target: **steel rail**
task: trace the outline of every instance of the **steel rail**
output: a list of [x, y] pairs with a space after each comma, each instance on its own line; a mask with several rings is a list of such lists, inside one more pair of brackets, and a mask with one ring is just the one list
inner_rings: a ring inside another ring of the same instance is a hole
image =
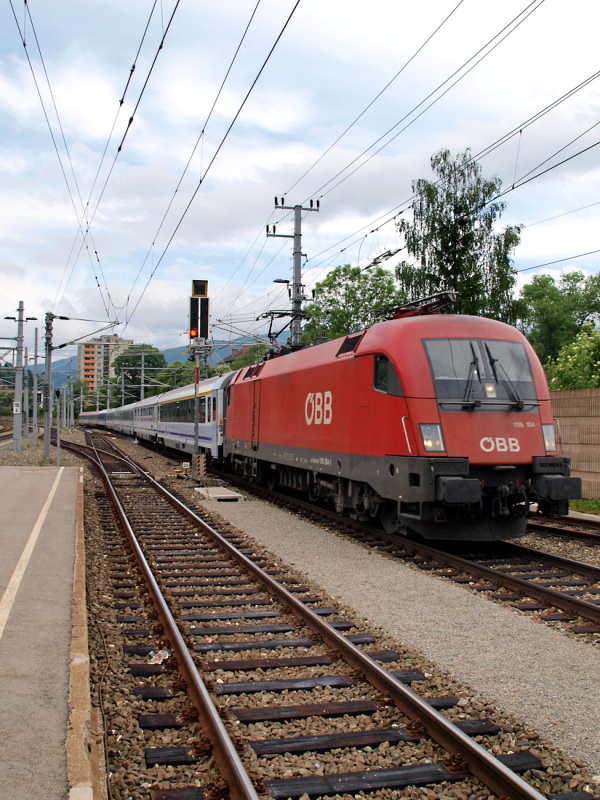
[[[472, 575], [496, 582], [506, 587], [526, 594], [560, 609], [583, 617], [595, 623], [600, 623], [600, 607], [592, 603], [568, 596], [558, 591], [534, 585], [526, 580], [510, 576], [432, 547], [426, 544], [409, 539], [404, 539], [378, 530], [372, 532], [397, 547], [409, 552], [413, 552], [446, 564]], [[589, 577], [596, 577], [599, 568], [540, 551], [507, 541], [506, 546], [528, 550], [538, 558], [545, 558], [551, 560], [560, 560], [563, 565]], [[334, 521], [355, 527], [354, 521], [339, 517], [339, 515], [319, 507], [318, 511]], [[316, 511], [310, 504], [294, 498], [293, 504], [312, 512]], [[283, 500], [290, 501], [286, 496], [280, 496]], [[356, 523], [357, 530], [362, 528]]]
[[391, 697], [395, 705], [411, 718], [419, 721], [430, 736], [451, 753], [458, 754], [474, 775], [496, 794], [516, 800], [544, 800], [544, 796], [528, 784], [518, 775], [474, 741], [409, 688], [384, 669], [375, 661], [323, 620], [275, 579], [261, 569], [150, 475], [144, 471], [145, 478], [176, 507], [210, 534], [213, 539], [233, 558], [274, 594], [305, 624], [321, 637], [333, 648], [342, 654], [349, 664], [361, 671], [372, 685]]
[[[595, 623], [600, 623], [600, 607], [589, 602], [568, 596], [556, 590], [539, 586], [527, 580], [506, 574], [465, 559], [430, 548], [426, 545], [402, 542], [403, 547], [412, 549], [423, 555], [428, 555], [434, 559], [473, 575], [499, 583], [508, 588], [513, 589], [560, 609], [583, 617]], [[537, 558], [555, 559], [552, 554], [531, 549]], [[577, 564], [580, 562], [571, 562]]]
[[[179, 668], [188, 687], [188, 691], [213, 747], [213, 754], [222, 776], [226, 782], [233, 800], [258, 800], [258, 795], [245, 769], [229, 735], [191, 656], [179, 629], [170, 611], [114, 488], [104, 467], [100, 464], [104, 482], [110, 497], [128, 538], [161, 622], [177, 659]], [[134, 462], [126, 459], [140, 477], [149, 478]]]
[[[569, 527], [562, 529], [549, 524], [540, 523], [533, 520], [528, 520], [527, 527], [528, 532], [533, 533], [539, 533], [552, 536], [572, 538], [576, 538], [596, 544], [600, 542], [600, 533], [598, 530], [600, 523], [600, 519], [582, 519], [572, 516], [562, 519], [562, 524]], [[577, 525], [584, 526], [595, 530], [577, 530]]]
[[[535, 585], [527, 580], [508, 575], [460, 557], [411, 539], [404, 539], [378, 530], [372, 532], [382, 539], [405, 551], [419, 554], [478, 577], [493, 581], [506, 587], [526, 594], [560, 609], [583, 617], [595, 623], [600, 623], [600, 607], [592, 603], [569, 596], [559, 591]], [[558, 562], [565, 567], [588, 577], [600, 579], [600, 568], [546, 552], [511, 542], [504, 542], [506, 546], [540, 559]], [[340, 520], [338, 515], [325, 509], [317, 509], [329, 518], [361, 530], [361, 526], [352, 520], [344, 519]], [[292, 503], [309, 511], [316, 511], [309, 504], [295, 498]], [[281, 498], [289, 501], [288, 497]]]
[[517, 542], [507, 542], [508, 548], [516, 551], [530, 557], [548, 561], [556, 566], [560, 566], [600, 582], [600, 567], [590, 564], [554, 554], [543, 550], [539, 550], [521, 544]]

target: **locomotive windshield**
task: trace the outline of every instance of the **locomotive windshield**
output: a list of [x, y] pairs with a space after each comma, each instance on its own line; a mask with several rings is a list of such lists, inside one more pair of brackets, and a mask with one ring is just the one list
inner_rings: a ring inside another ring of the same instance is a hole
[[523, 344], [518, 342], [474, 339], [433, 339], [424, 341], [434, 380], [437, 400], [472, 408], [487, 405], [509, 404], [517, 408], [537, 402], [534, 383], [528, 358]]

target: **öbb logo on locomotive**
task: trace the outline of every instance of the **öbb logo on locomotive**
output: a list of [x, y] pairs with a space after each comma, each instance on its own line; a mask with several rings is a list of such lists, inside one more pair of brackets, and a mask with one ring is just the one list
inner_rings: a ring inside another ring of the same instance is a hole
[[511, 438], [497, 437], [483, 437], [480, 441], [480, 447], [485, 453], [498, 452], [520, 452], [520, 444], [518, 439], [510, 437]]
[[307, 425], [318, 425], [322, 424], [327, 425], [331, 424], [333, 412], [332, 403], [332, 392], [326, 391], [324, 392], [311, 392], [307, 394], [305, 402], [305, 418]]

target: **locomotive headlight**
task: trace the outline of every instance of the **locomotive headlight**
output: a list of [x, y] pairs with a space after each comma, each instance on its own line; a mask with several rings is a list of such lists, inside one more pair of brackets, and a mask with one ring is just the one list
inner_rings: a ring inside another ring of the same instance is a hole
[[546, 452], [557, 452], [554, 424], [542, 424], [542, 429], [544, 440], [545, 448]]
[[420, 427], [423, 446], [426, 452], [445, 452], [445, 447], [440, 424], [421, 424]]

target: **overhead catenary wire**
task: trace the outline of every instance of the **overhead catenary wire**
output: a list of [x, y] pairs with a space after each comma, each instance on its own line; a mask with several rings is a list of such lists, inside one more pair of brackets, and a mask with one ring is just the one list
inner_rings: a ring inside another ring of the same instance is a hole
[[[69, 283], [83, 247], [87, 247], [87, 236], [91, 234], [91, 225], [99, 206], [98, 202], [91, 218], [87, 217], [89, 206], [112, 140], [113, 134], [120, 116], [131, 81], [154, 14], [158, 0], [154, 0], [139, 44], [122, 93], [115, 116], [96, 170], [95, 175], [88, 196], [84, 211], [85, 211], [87, 226], [78, 251], [76, 255], [63, 291], [63, 297]], [[66, 264], [65, 272], [70, 262], [79, 236], [79, 231], [76, 232]], [[103, 273], [104, 287], [111, 307], [116, 308], [111, 298], [108, 283]], [[94, 277], [101, 296], [103, 291], [96, 276]], [[93, 248], [96, 254], [99, 260], [97, 248]], [[107, 309], [107, 317], [110, 315]], [[105, 184], [102, 195], [106, 188]]]
[[260, 4], [261, 0], [257, 0], [256, 4], [253, 10], [240, 41], [237, 47], [214, 99], [204, 123], [200, 134], [197, 139], [183, 171], [175, 188], [157, 230], [152, 239], [152, 243], [146, 254], [131, 286], [128, 293], [128, 298], [132, 293], [152, 251], [155, 243], [161, 231], [185, 177], [189, 169], [198, 147], [205, 135], [206, 129], [220, 97], [252, 23]]
[[[541, 119], [564, 102], [589, 85], [600, 76], [600, 70], [592, 74], [561, 95], [514, 128], [472, 156], [468, 163], [478, 162], [525, 129]], [[375, 232], [396, 219], [400, 214], [409, 209], [417, 195], [413, 195], [392, 209], [338, 242], [314, 255], [309, 261], [316, 259], [349, 239], [356, 237], [364, 230], [371, 227], [370, 233]], [[340, 254], [360, 240], [356, 239], [337, 253]], [[524, 175], [516, 181], [513, 181], [515, 189], [522, 184]], [[540, 165], [549, 161], [548, 157], [533, 169], [538, 169]], [[583, 133], [586, 133], [597, 125], [593, 125]], [[561, 152], [565, 147], [561, 147], [557, 152]], [[578, 135], [572, 142], [580, 138]], [[510, 190], [505, 190], [502, 194], [506, 193]]]
[[[318, 196], [322, 198], [337, 188], [401, 134], [453, 88], [489, 55], [510, 35], [537, 10], [541, 7], [545, 0], [533, 0], [506, 25], [481, 47], [456, 70], [421, 101], [409, 112], [405, 115], [391, 128], [345, 167], [317, 189], [306, 196], [302, 203], [306, 202], [311, 197]], [[353, 165], [358, 160], [367, 153], [387, 136], [392, 131], [412, 114], [430, 98], [463, 70], [474, 59], [487, 48], [489, 48], [468, 70], [461, 75], [441, 94], [403, 128], [347, 175], [326, 191], [326, 187]], [[435, 30], [433, 34], [426, 40], [429, 41], [432, 37], [443, 25], [451, 15], [449, 15]], [[379, 93], [378, 98], [385, 90], [389, 84]], [[299, 178], [293, 186], [297, 185], [302, 178]], [[343, 136], [345, 131], [336, 141], [336, 144]], [[417, 52], [423, 49], [422, 45]], [[452, 13], [459, 7], [457, 5]], [[499, 41], [494, 41], [500, 37]]]
[[[568, 145], [561, 147], [553, 155], [545, 159], [533, 169], [517, 180], [513, 182], [513, 185], [489, 200], [488, 202], [494, 202], [506, 194], [520, 187], [545, 174], [592, 149], [598, 145], [600, 141], [595, 143], [572, 155], [555, 165], [530, 177], [530, 173], [536, 170], [575, 141], [576, 141], [595, 127], [596, 124], [591, 126], [582, 134], [571, 140]], [[556, 107], [592, 81], [600, 74], [600, 72], [594, 74], [552, 103], [547, 106], [531, 118], [522, 126], [513, 130], [509, 137], [502, 139], [507, 142], [509, 138], [517, 134], [522, 128], [545, 115], [550, 110]], [[414, 200], [414, 196], [408, 200], [404, 201], [405, 208], [397, 212], [397, 207], [387, 214], [381, 216], [388, 217], [384, 221], [369, 230], [367, 234], [363, 234], [359, 238], [355, 238], [350, 244], [338, 251], [335, 255], [340, 255], [359, 241], [363, 240], [367, 236], [378, 231], [383, 227], [393, 221], [408, 208], [410, 203]], [[471, 161], [479, 160], [491, 151], [486, 147], [478, 156], [474, 156]], [[327, 248], [309, 259], [307, 263], [319, 257], [332, 248]], [[572, 256], [571, 259], [582, 257], [592, 253], [585, 253], [578, 256]], [[515, 272], [523, 271], [527, 271], [536, 267], [522, 269]], [[372, 222], [368, 225], [364, 226], [362, 230], [374, 224]], [[353, 234], [347, 238], [355, 237], [359, 234]], [[338, 245], [347, 239], [337, 242]], [[317, 267], [321, 264], [317, 264], [312, 267]], [[497, 147], [497, 142], [493, 144]], [[560, 259], [560, 261], [570, 259]], [[376, 220], [377, 223], [381, 217]]]
[[[25, 8], [24, 13], [25, 19], [29, 19], [34, 35], [50, 94], [61, 133], [64, 147], [66, 151], [70, 165], [82, 210], [81, 216], [77, 210], [74, 198], [58, 148], [42, 96], [29, 55], [24, 35], [19, 25], [12, 1], [10, 0], [11, 7], [26, 55], [42, 108], [59, 162], [75, 214], [79, 230], [77, 236], [81, 235], [82, 243], [79, 250], [79, 254], [84, 246], [87, 251], [95, 281], [103, 303], [107, 317], [110, 317], [109, 308], [102, 289], [90, 250], [87, 244], [87, 239], [91, 234], [90, 227], [91, 219], [86, 219], [86, 231], [83, 230], [82, 222], [86, 217], [89, 205], [89, 199], [87, 204], [84, 204], [79, 187], [71, 159], [69, 150], [52, 89], [49, 76], [47, 72], [41, 48], [29, 7], [25, 0]], [[59, 302], [58, 297], [60, 291], [60, 287], [64, 281], [63, 297], [80, 254], [75, 258], [69, 274], [68, 278], [65, 277], [77, 237], [76, 236], [57, 291], [54, 307]], [[110, 295], [110, 291], [105, 277], [102, 268], [98, 251], [94, 247], [94, 253], [96, 260], [106, 291], [108, 302], [114, 307]], [[123, 104], [125, 96], [134, 67], [131, 68], [129, 78], [124, 91], [120, 102], [120, 106]], [[150, 20], [149, 18], [142, 40], [142, 44], [145, 37]], [[164, 43], [165, 31], [159, 52]], [[138, 56], [142, 45], [140, 44], [138, 51]], [[151, 15], [156, 5], [156, 0], [155, 1]], [[109, 138], [109, 142], [112, 135], [112, 130]], [[104, 152], [103, 159], [106, 152], [106, 147]], [[181, 0], [177, 0], [178, 5]], [[27, 13], [25, 17], [25, 9]], [[132, 120], [130, 119], [129, 126]], [[103, 191], [106, 187], [106, 182]]]
[[[58, 161], [61, 171], [79, 228], [83, 234], [81, 219], [78, 213], [75, 200], [59, 150], [39, 84], [29, 54], [25, 38], [18, 21], [14, 8], [12, 0], [9, 0], [14, 19], [17, 26], [26, 57], [43, 113]], [[54, 106], [59, 123], [60, 130], [63, 135], [63, 140], [73, 172], [74, 179], [74, 171], [67, 144], [65, 139], [56, 104]], [[51, 97], [54, 103], [54, 97], [51, 88], [48, 75], [44, 64], [44, 72], [47, 79]], [[38, 45], [39, 52], [43, 64], [43, 58], [37, 37], [34, 32], [34, 37]], [[28, 14], [33, 29], [33, 23], [27, 7]], [[92, 264], [92, 268], [95, 274], [93, 263], [90, 258]], [[80, 202], [83, 204], [80, 194], [79, 196]], [[108, 317], [108, 311], [105, 304], [105, 308]], [[78, 191], [79, 189], [75, 178], [75, 181]]]
[[116, 152], [109, 172], [106, 178], [96, 203], [95, 209], [91, 219], [93, 219], [107, 187], [119, 155], [122, 151], [125, 140], [133, 122], [138, 109], [149, 82], [150, 78], [158, 60], [159, 55], [163, 50], [166, 38], [181, 0], [176, 0], [176, 4], [156, 51], [150, 68], [144, 80], [144, 82], [133, 111], [128, 121], [126, 128]]
[[568, 261], [572, 261], [576, 259], [600, 253], [600, 249], [590, 251], [558, 259], [533, 266], [519, 269], [514, 272], [521, 273], [535, 269], [539, 269]]
[[[339, 142], [376, 102], [402, 73], [407, 67], [443, 27], [462, 4], [464, 0], [460, 0], [454, 8], [435, 28], [413, 54], [396, 73], [392, 79], [384, 86], [368, 104], [327, 149], [295, 182], [285, 194], [289, 194], [312, 170]], [[264, 230], [266, 224], [270, 223], [273, 217], [273, 212], [271, 214], [259, 232], [250, 248], [236, 267], [219, 294], [230, 284], [233, 278], [241, 268]], [[254, 270], [257, 261], [265, 246], [264, 242], [257, 257], [254, 260], [250, 273]], [[236, 303], [236, 297], [231, 301], [230, 308]], [[249, 279], [249, 275], [244, 282], [245, 287]], [[287, 218], [291, 214], [286, 214], [283, 219]]]
[[465, 0], [460, 0], [457, 4], [435, 28], [431, 34], [424, 40], [391, 79], [376, 95], [335, 140], [327, 148], [316, 160], [292, 185], [285, 194], [290, 194], [293, 190], [323, 159], [346, 135], [388, 89], [404, 71], [410, 64], [432, 40], [450, 19], [462, 4]]
[[[311, 192], [309, 196], [319, 196], [321, 199], [336, 189], [370, 161], [413, 124], [471, 72], [501, 44], [547, 0], [534, 0], [527, 7], [512, 19], [510, 23], [503, 28], [488, 41], [484, 46], [480, 48], [444, 81], [440, 84], [419, 103], [360, 154], [353, 159], [342, 169], [315, 191]], [[406, 120], [456, 76], [460, 75], [447, 88], [436, 97], [401, 129], [392, 136], [347, 174], [340, 178], [349, 169], [361, 158], [380, 143], [393, 131]], [[487, 47], [491, 48], [485, 53], [461, 75], [458, 74], [466, 68], [468, 64], [480, 55]], [[503, 34], [502, 38], [490, 47], [491, 43]], [[330, 186], [339, 176], [340, 180], [332, 186]], [[520, 18], [527, 12], [526, 17]], [[515, 24], [511, 29], [506, 29]]]
[[[378, 235], [378, 231], [382, 230], [382, 226], [387, 223], [388, 227], [388, 231], [393, 232], [394, 228], [389, 224], [394, 222], [396, 219], [391, 219], [389, 213], [388, 216], [378, 220], [377, 224], [370, 223], [366, 230], [368, 232], [354, 236], [354, 239], [347, 239], [342, 246], [345, 250], [347, 252], [350, 247], [355, 248], [352, 254], [352, 259], [349, 257], [347, 260], [353, 260], [356, 252], [356, 247], [362, 246], [362, 256], [368, 253], [370, 247], [373, 248], [374, 246], [372, 243], [383, 237]], [[254, 285], [264, 271], [263, 268], [264, 260], [262, 247], [258, 258], [254, 259], [254, 255], [256, 248], [254, 245], [249, 256], [249, 257], [244, 264], [240, 266], [241, 270], [243, 267], [243, 273], [240, 277], [240, 280], [236, 282], [235, 290], [237, 291], [238, 284], [242, 282], [242, 292], [245, 287], [250, 287]], [[331, 250], [329, 247], [327, 251], [321, 251], [325, 254], [316, 258], [313, 254], [307, 265], [310, 269], [311, 267], [310, 278], [311, 282], [315, 271], [316, 262], [326, 259], [328, 261], [336, 257], [331, 255]], [[102, 290], [104, 290], [105, 283], [104, 278], [99, 269], [101, 269], [101, 264], [95, 263], [98, 276], [97, 280], [101, 283]], [[226, 278], [230, 277], [232, 267], [236, 265], [236, 261], [232, 264], [227, 264], [226, 273]], [[525, 132], [524, 130], [522, 135], [523, 143], [522, 152], [525, 153], [525, 149], [528, 144], [527, 138], [525, 136]], [[253, 291], [254, 292], [245, 292], [246, 298], [241, 299], [247, 299], [257, 293]], [[236, 294], [232, 289], [228, 294], [227, 301]], [[31, 30], [27, 22], [27, 27], [28, 37], [31, 38]], [[524, 163], [524, 159], [519, 161], [518, 166], [522, 167]], [[92, 254], [98, 250], [94, 247], [90, 247]], [[416, 169], [412, 174], [417, 175], [422, 174]], [[510, 168], [506, 171], [508, 177], [508, 172], [512, 172], [512, 161]], [[283, 267], [285, 270], [287, 262], [283, 262]], [[273, 295], [269, 295], [269, 300], [272, 300]], [[519, 177], [517, 172], [515, 169], [515, 176]], [[134, 127], [133, 133], [138, 134]], [[152, 254], [155, 260], [154, 248]], [[154, 261], [151, 266], [154, 268]], [[247, 265], [250, 269], [245, 269]], [[110, 298], [108, 302], [113, 302]], [[312, 251], [313, 248], [308, 244]], [[532, 138], [536, 138], [533, 135], [532, 133]], [[513, 152], [513, 160], [514, 158], [514, 150]], [[220, 280], [218, 284], [222, 284]], [[513, 178], [512, 173], [510, 178]], [[527, 168], [530, 167], [528, 163]], [[376, 250], [374, 253], [380, 251]], [[348, 226], [349, 228], [354, 226]], [[332, 240], [335, 237], [331, 237]], [[392, 246], [390, 249], [394, 249]], [[94, 232], [96, 233], [95, 227]], [[350, 253], [347, 254], [350, 256]], [[270, 250], [268, 254], [270, 254]]]
[[296, 0], [295, 4], [258, 72], [220, 142], [207, 167], [199, 181], [176, 225], [147, 281], [141, 294], [126, 321], [125, 328], [128, 325], [147, 289], [149, 284], [163, 260], [180, 227], [212, 166], [217, 158], [239, 116], [271, 57], [291, 20], [301, 0]]

